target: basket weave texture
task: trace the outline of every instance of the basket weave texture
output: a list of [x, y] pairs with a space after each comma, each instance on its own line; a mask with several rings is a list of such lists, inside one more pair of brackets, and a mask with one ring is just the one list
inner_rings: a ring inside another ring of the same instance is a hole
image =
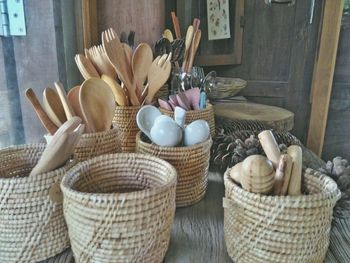
[[208, 97], [211, 99], [222, 99], [236, 95], [238, 93], [247, 86], [247, 81], [238, 78], [218, 77], [216, 77], [217, 85], [208, 93]]
[[117, 127], [113, 127], [113, 128], [107, 131], [93, 133], [89, 133], [83, 134], [79, 141], [74, 153], [76, 157], [79, 161], [84, 161], [91, 158], [101, 155], [121, 152], [121, 144], [119, 140], [119, 130]]
[[119, 131], [119, 139], [121, 143], [122, 152], [135, 152], [136, 142], [136, 134], [140, 131], [137, 125], [136, 120], [136, 116], [141, 106], [116, 106], [115, 114], [113, 119], [113, 123], [118, 127]]
[[162, 147], [152, 143], [140, 132], [137, 135], [137, 145], [136, 150], [138, 153], [149, 154], [160, 158], [168, 162], [174, 166], [178, 175], [176, 193], [176, 207], [182, 207], [191, 205], [200, 201], [204, 196], [207, 188], [210, 153], [210, 148], [212, 144], [211, 138], [202, 143], [187, 147]]
[[175, 212], [176, 169], [168, 163], [154, 156], [132, 153], [119, 153], [99, 156], [76, 165], [64, 176], [61, 185], [64, 196], [64, 212], [69, 232], [72, 248], [76, 262], [162, 262], [164, 256], [169, 244], [171, 228]]
[[55, 186], [59, 187], [59, 184], [66, 171], [71, 168], [76, 161], [71, 161], [62, 167], [53, 171], [33, 176], [28, 176], [30, 172], [40, 158], [45, 148], [45, 144], [35, 144], [30, 145], [25, 145], [13, 146], [0, 150], [0, 212], [0, 262], [36, 262], [44, 260], [64, 251], [69, 245], [68, 233], [63, 214], [62, 200], [56, 200], [52, 201], [49, 196], [51, 188]]
[[328, 177], [310, 169], [306, 169], [303, 177], [306, 195], [300, 196], [268, 196], [250, 193], [237, 186], [229, 176], [230, 170], [229, 168], [224, 175], [225, 188], [224, 209], [224, 226], [225, 240], [228, 252], [235, 263], [265, 262], [274, 263], [301, 262], [314, 263], [323, 262], [328, 247], [333, 208], [336, 202], [340, 197], [340, 192], [335, 182]]
[[[188, 124], [196, 120], [202, 119], [207, 121], [209, 125], [210, 129], [210, 133], [212, 137], [215, 135], [215, 122], [214, 111], [213, 106], [209, 103], [207, 103], [207, 105], [205, 109], [197, 110], [190, 110], [186, 112], [186, 117], [185, 124]], [[174, 112], [161, 108], [158, 109], [164, 114], [173, 118], [174, 116]]]

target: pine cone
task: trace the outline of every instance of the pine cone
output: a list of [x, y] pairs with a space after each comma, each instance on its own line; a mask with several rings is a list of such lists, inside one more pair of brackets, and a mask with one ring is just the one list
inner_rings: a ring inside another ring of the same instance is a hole
[[212, 162], [221, 169], [225, 169], [233, 166], [237, 163], [243, 161], [247, 157], [254, 154], [258, 154], [262, 151], [259, 148], [260, 144], [257, 138], [253, 135], [246, 139], [244, 141], [240, 139], [236, 139], [232, 136], [229, 135], [219, 134], [214, 140], [212, 148], [211, 157]]

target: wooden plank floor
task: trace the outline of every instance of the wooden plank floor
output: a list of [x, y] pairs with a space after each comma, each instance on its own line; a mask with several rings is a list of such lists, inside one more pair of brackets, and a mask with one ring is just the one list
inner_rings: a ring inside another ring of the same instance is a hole
[[[223, 215], [222, 200], [224, 193], [223, 175], [219, 173], [210, 172], [207, 192], [203, 200], [196, 204], [185, 208], [178, 208], [176, 211], [169, 248], [166, 254], [164, 262], [168, 263], [186, 263], [219, 262], [221, 263], [232, 262], [227, 253], [224, 241], [223, 228]], [[42, 263], [73, 263], [72, 251], [68, 250], [53, 259], [48, 260]]]

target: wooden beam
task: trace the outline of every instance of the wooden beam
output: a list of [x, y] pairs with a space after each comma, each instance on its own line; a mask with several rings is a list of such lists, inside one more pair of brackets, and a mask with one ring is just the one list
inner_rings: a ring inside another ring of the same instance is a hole
[[343, 8], [343, 0], [326, 0], [325, 3], [319, 48], [318, 57], [315, 63], [315, 67], [312, 85], [312, 101], [307, 143], [307, 147], [321, 157], [322, 152], [327, 122], [328, 112], [331, 93], [338, 44]]
[[92, 46], [93, 45], [97, 44], [98, 40], [97, 31], [97, 1], [95, 0], [81, 0], [82, 2], [82, 9], [83, 31], [83, 38], [84, 48], [88, 48]]

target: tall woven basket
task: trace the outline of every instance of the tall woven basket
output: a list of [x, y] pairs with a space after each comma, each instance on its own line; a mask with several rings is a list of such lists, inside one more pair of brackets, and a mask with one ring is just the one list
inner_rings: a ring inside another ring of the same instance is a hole
[[168, 163], [154, 156], [132, 153], [121, 153], [99, 156], [81, 163], [71, 169], [63, 178], [61, 186], [64, 196], [64, 212], [68, 227], [72, 248], [76, 262], [162, 262], [164, 256], [169, 244], [171, 228], [175, 212], [176, 170]]
[[[209, 123], [210, 131], [212, 138], [215, 134], [215, 122], [214, 111], [213, 106], [209, 103], [207, 103], [207, 105], [205, 109], [197, 110], [190, 110], [186, 112], [186, 117], [185, 124], [188, 124], [196, 120], [203, 119], [201, 120], [205, 120]], [[174, 112], [161, 108], [158, 109], [164, 114], [173, 118], [174, 116]]]
[[162, 147], [150, 142], [140, 131], [137, 135], [137, 144], [136, 151], [139, 153], [149, 154], [160, 158], [167, 161], [174, 166], [178, 174], [176, 194], [176, 207], [182, 207], [191, 205], [200, 201], [204, 196], [207, 188], [208, 178], [208, 173], [210, 154], [210, 149], [212, 142], [211, 138], [202, 143], [187, 147]]
[[136, 116], [141, 106], [116, 106], [115, 114], [113, 119], [113, 123], [118, 127], [119, 131], [119, 139], [121, 143], [122, 152], [135, 152], [136, 142], [136, 135], [139, 131], [136, 121]]
[[250, 193], [237, 186], [229, 176], [230, 170], [228, 169], [224, 176], [225, 187], [224, 210], [224, 227], [225, 239], [228, 253], [235, 263], [267, 263], [288, 263], [292, 262], [305, 263], [314, 263], [323, 262], [329, 243], [329, 236], [331, 225], [333, 209], [336, 202], [340, 197], [340, 192], [335, 182], [328, 177], [310, 169], [306, 169], [303, 178], [303, 184], [307, 195], [299, 196], [268, 196]]
[[45, 148], [45, 144], [38, 144], [34, 145], [25, 145], [15, 146], [0, 150], [0, 223], [0, 262], [38, 262], [52, 257], [61, 252], [69, 246], [69, 241], [68, 234], [63, 214], [62, 203], [59, 193], [55, 192], [59, 189], [59, 184], [65, 172], [73, 166], [74, 161], [69, 162], [64, 166], [53, 171], [34, 176], [29, 176], [29, 173], [39, 160], [42, 153]]

